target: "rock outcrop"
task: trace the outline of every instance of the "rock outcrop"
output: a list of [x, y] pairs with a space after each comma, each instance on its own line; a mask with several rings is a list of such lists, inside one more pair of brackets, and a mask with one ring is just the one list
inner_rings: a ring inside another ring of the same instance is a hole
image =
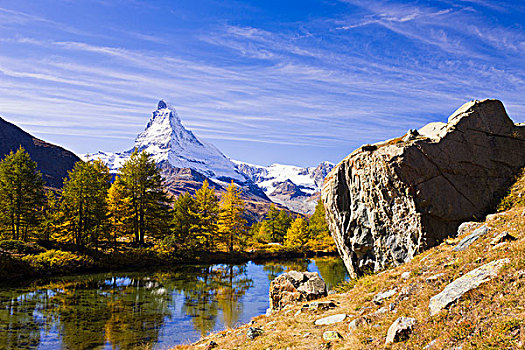
[[325, 282], [321, 279], [317, 273], [313, 272], [306, 272], [290, 271], [290, 272], [280, 275], [271, 282], [269, 295], [270, 299], [270, 312], [273, 311], [282, 309], [286, 306], [294, 303], [314, 300], [328, 295]]
[[340, 253], [350, 273], [355, 274], [382, 269], [388, 266], [404, 263], [423, 250], [438, 244], [446, 237], [454, 234], [460, 223], [475, 218], [483, 218], [505, 192], [517, 173], [525, 164], [525, 126], [515, 125], [508, 116], [502, 103], [496, 100], [471, 101], [462, 106], [449, 118], [447, 123], [432, 123], [403, 137], [372, 145], [366, 145], [356, 150], [335, 167], [326, 178], [322, 193], [327, 215], [327, 221]]

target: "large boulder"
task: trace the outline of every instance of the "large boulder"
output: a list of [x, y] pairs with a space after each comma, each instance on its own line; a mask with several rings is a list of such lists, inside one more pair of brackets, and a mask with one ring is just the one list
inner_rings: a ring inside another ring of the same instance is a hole
[[403, 137], [372, 145], [366, 145], [356, 150], [335, 167], [327, 177], [322, 192], [322, 198], [325, 205], [328, 224], [347, 269], [354, 275], [369, 271], [376, 271], [391, 265], [398, 265], [407, 261], [424, 249], [437, 245], [446, 237], [455, 233], [460, 223], [486, 215], [508, 188], [515, 176], [525, 164], [525, 127], [514, 124], [507, 114], [502, 103], [496, 100], [484, 100], [466, 103], [450, 116], [447, 123], [432, 123], [417, 131], [413, 130]]
[[269, 298], [270, 296], [270, 311], [273, 311], [282, 309], [286, 306], [298, 302], [308, 301], [327, 296], [327, 291], [325, 282], [321, 279], [317, 273], [313, 272], [306, 272], [290, 271], [279, 276], [272, 281], [270, 285]]

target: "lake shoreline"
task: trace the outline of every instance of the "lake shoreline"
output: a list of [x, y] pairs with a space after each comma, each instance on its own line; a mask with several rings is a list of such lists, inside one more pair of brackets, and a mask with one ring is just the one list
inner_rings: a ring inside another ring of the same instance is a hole
[[128, 271], [142, 271], [168, 269], [185, 265], [234, 264], [239, 264], [251, 261], [260, 262], [305, 258], [325, 257], [338, 256], [337, 251], [323, 251], [288, 249], [283, 247], [282, 249], [241, 251], [231, 253], [225, 252], [179, 252], [168, 255], [162, 255], [155, 251], [139, 249], [122, 252], [113, 252], [91, 251], [75, 252], [56, 250], [51, 250], [45, 253], [57, 252], [45, 260], [39, 255], [0, 253], [0, 286], [7, 287], [29, 284], [40, 279], [97, 273]]

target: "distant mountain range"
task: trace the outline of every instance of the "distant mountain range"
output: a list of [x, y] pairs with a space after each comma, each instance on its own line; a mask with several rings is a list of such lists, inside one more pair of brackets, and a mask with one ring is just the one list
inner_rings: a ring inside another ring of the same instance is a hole
[[233, 161], [236, 165], [238, 170], [243, 173], [246, 177], [262, 189], [267, 196], [274, 202], [282, 205], [294, 211], [305, 214], [312, 214], [315, 208], [325, 176], [332, 170], [334, 164], [327, 162], [322, 162], [316, 167], [308, 167], [306, 168], [288, 165], [276, 164], [267, 167], [245, 163], [238, 161]]
[[[135, 149], [147, 151], [157, 162], [165, 179], [166, 188], [175, 195], [188, 191], [192, 194], [206, 179], [221, 195], [232, 180], [240, 187], [251, 219], [256, 220], [261, 218], [273, 203], [298, 213], [307, 214], [313, 213], [324, 178], [333, 167], [332, 163], [324, 162], [315, 167], [304, 168], [295, 166], [276, 164], [267, 167], [231, 160], [213, 145], [200, 139], [189, 130], [184, 127], [175, 109], [162, 99], [153, 112], [144, 131], [138, 135], [132, 148], [122, 152], [99, 152], [80, 156], [85, 160], [100, 159], [110, 168], [111, 173], [116, 173]], [[0, 157], [23, 146], [38, 164], [38, 168], [49, 186], [59, 188], [68, 172], [80, 158], [71, 152], [60, 147], [45, 142], [32, 136], [18, 127], [0, 118]]]
[[213, 145], [200, 139], [182, 125], [181, 119], [175, 109], [162, 99], [154, 110], [144, 131], [138, 135], [132, 148], [126, 151], [114, 153], [100, 151], [96, 153], [84, 155], [84, 159], [100, 159], [109, 166], [112, 172], [116, 172], [129, 157], [135, 148], [140, 151], [145, 150], [152, 155], [161, 168], [169, 188], [176, 194], [198, 188], [204, 179], [208, 179], [220, 192], [232, 180], [242, 188], [245, 199], [252, 200], [257, 203], [274, 202], [294, 211], [305, 214], [313, 213], [324, 178], [334, 165], [325, 161], [316, 167], [308, 168], [276, 164], [267, 167], [231, 160]]

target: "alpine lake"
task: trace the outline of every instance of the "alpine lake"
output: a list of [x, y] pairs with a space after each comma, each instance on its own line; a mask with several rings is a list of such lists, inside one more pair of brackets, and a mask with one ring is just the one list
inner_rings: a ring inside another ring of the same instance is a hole
[[252, 262], [236, 265], [221, 264], [213, 265], [188, 265], [175, 267], [169, 271], [147, 272], [123, 272], [92, 274], [58, 278], [46, 281], [36, 281], [25, 287], [0, 287], [0, 349], [168, 349], [173, 346], [197, 341], [201, 336], [249, 322], [252, 318], [265, 312], [269, 305], [268, 293], [271, 280], [280, 274], [290, 270], [318, 272], [326, 282], [328, 290], [349, 277], [341, 260], [335, 257], [320, 258], [283, 261]]

